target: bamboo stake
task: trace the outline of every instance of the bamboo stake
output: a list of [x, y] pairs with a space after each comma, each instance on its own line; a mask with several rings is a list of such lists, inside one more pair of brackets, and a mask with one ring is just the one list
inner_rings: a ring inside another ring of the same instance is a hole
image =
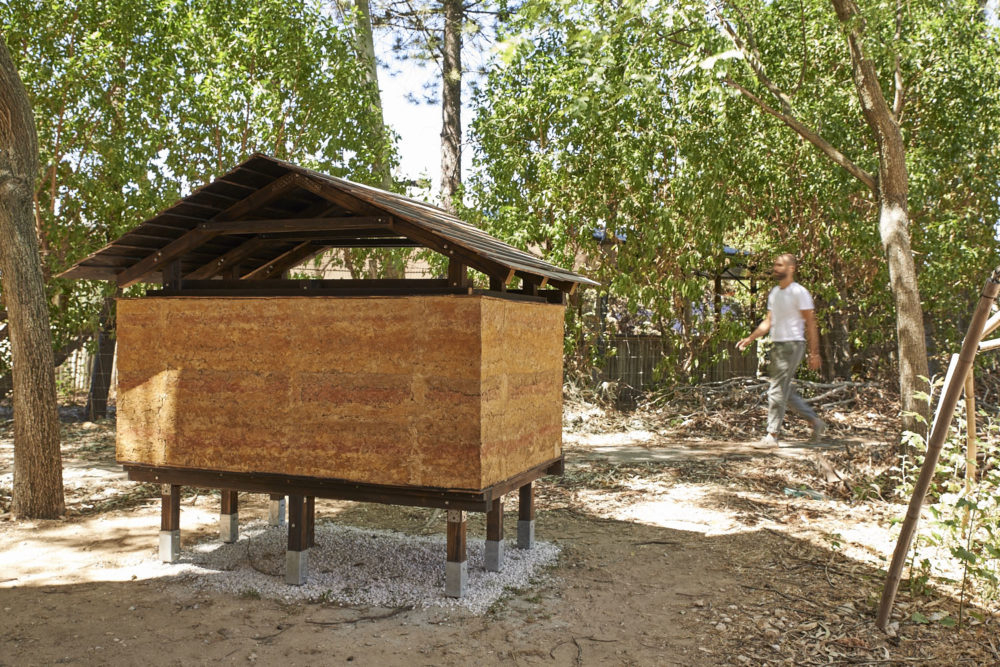
[[[964, 383], [952, 382], [943, 389], [935, 420], [927, 445], [927, 452], [900, 533], [887, 574], [886, 581], [879, 607], [876, 624], [882, 631], [886, 630], [906, 559], [919, 518], [922, 505], [932, 480], [937, 462], [960, 394], [964, 387]], [[974, 313], [955, 366], [953, 376], [964, 380], [972, 367], [991, 307], [1000, 291], [1000, 268], [997, 268], [986, 282]]]
[[[974, 391], [974, 370], [970, 368], [965, 384], [966, 413], [967, 433], [965, 495], [969, 497], [975, 484], [977, 468], [977, 443], [976, 420], [976, 407]], [[968, 527], [970, 513], [968, 507], [965, 506], [962, 523], [963, 533]]]
[[979, 348], [980, 351], [988, 351], [1000, 348], [1000, 339], [991, 339], [993, 340], [984, 341], [980, 343]]
[[984, 326], [982, 338], [985, 338], [998, 328], [1000, 328], [1000, 311], [991, 316]]

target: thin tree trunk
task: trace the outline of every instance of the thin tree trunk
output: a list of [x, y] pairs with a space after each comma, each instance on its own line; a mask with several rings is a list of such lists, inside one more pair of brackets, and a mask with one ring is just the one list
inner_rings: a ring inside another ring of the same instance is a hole
[[444, 18], [442, 108], [443, 122], [441, 136], [442, 141], [441, 146], [441, 199], [443, 207], [450, 212], [455, 210], [454, 199], [461, 185], [461, 96], [462, 72], [461, 58], [462, 40], [462, 27], [464, 20], [464, 6], [462, 0], [443, 0]]
[[375, 105], [374, 114], [378, 126], [376, 136], [379, 143], [372, 168], [380, 178], [380, 184], [383, 189], [390, 190], [392, 186], [392, 176], [388, 158], [390, 147], [389, 138], [385, 130], [382, 99], [378, 81], [378, 67], [374, 44], [374, 38], [369, 0], [354, 0], [356, 15], [355, 47], [359, 57], [363, 64], [366, 82], [373, 92]]
[[891, 289], [894, 297], [896, 312], [900, 391], [903, 429], [922, 434], [926, 434], [926, 421], [930, 413], [930, 406], [915, 395], [918, 391], [927, 393], [928, 364], [923, 322], [923, 314], [910, 240], [907, 203], [908, 183], [903, 137], [895, 115], [884, 98], [873, 63], [864, 54], [861, 36], [863, 20], [853, 0], [831, 0], [839, 21], [846, 28], [854, 81], [863, 115], [874, 136], [878, 150], [879, 168], [875, 192], [879, 209], [879, 230], [889, 269]]
[[30, 102], [12, 62], [4, 40], [0, 36], [0, 279], [9, 318], [13, 381], [14, 431], [14, 471], [12, 512], [16, 517], [37, 518], [56, 518], [64, 512], [64, 504], [55, 382], [48, 310], [34, 222], [33, 191], [38, 169], [37, 137]]
[[97, 338], [97, 347], [93, 361], [90, 384], [85, 412], [90, 420], [102, 419], [107, 417], [107, 407], [116, 342], [114, 331], [114, 296], [108, 296], [102, 309]]

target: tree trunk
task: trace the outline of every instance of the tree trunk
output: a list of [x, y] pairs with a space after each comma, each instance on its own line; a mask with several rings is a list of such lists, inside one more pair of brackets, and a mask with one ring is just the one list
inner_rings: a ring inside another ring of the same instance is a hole
[[461, 65], [462, 31], [464, 19], [464, 8], [462, 0], [443, 0], [444, 16], [443, 65], [442, 107], [443, 123], [441, 137], [442, 141], [441, 148], [442, 152], [441, 197], [442, 205], [447, 211], [455, 212], [454, 199], [461, 185], [461, 95], [462, 73]]
[[392, 178], [388, 156], [390, 147], [389, 138], [385, 130], [382, 100], [378, 80], [378, 66], [375, 51], [370, 5], [369, 0], [354, 0], [356, 11], [355, 22], [356, 20], [355, 45], [359, 58], [363, 62], [366, 82], [373, 92], [375, 105], [374, 115], [378, 124], [377, 137], [378, 145], [372, 170], [380, 177], [380, 185], [383, 189], [390, 190], [392, 185]]
[[9, 319], [12, 360], [15, 451], [12, 512], [16, 517], [37, 518], [56, 518], [64, 512], [58, 417], [49, 317], [34, 221], [33, 191], [38, 168], [37, 136], [29, 100], [12, 62], [4, 40], [0, 36], [0, 278]]
[[905, 147], [897, 119], [884, 98], [873, 63], [864, 54], [861, 35], [864, 24], [854, 0], [831, 0], [837, 16], [846, 31], [852, 66], [853, 77], [863, 115], [874, 136], [878, 152], [879, 167], [875, 193], [879, 209], [879, 229], [889, 268], [891, 289], [894, 297], [896, 312], [900, 391], [903, 429], [924, 435], [931, 406], [915, 397], [915, 392], [928, 392], [928, 383], [920, 377], [928, 377], [928, 365], [923, 323], [923, 316], [915, 266], [910, 246], [909, 223], [907, 206], [908, 176], [905, 160]]

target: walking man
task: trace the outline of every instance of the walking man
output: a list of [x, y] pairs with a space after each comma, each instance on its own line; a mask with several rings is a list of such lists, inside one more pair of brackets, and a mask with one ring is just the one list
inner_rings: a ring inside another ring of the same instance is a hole
[[760, 448], [777, 448], [783, 418], [788, 407], [812, 423], [812, 443], [819, 443], [827, 426], [798, 393], [792, 383], [798, 367], [805, 353], [808, 340], [808, 368], [818, 370], [821, 366], [818, 332], [814, 314], [814, 303], [808, 291], [794, 280], [797, 261], [794, 255], [782, 254], [775, 259], [771, 275], [779, 282], [768, 295], [767, 316], [750, 335], [738, 342], [737, 347], [742, 352], [755, 340], [771, 332], [772, 345], [770, 353], [767, 434], [755, 447]]

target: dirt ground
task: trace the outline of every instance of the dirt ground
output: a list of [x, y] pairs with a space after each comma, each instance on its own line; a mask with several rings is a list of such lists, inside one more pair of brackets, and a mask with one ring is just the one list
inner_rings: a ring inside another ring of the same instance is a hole
[[[910, 621], [914, 610], [931, 619], [958, 618], [958, 597], [943, 587], [913, 597], [904, 584], [890, 635], [874, 629], [874, 609], [895, 535], [887, 527], [905, 508], [878, 498], [859, 500], [838, 477], [855, 462], [875, 462], [888, 445], [877, 424], [866, 430], [832, 424], [830, 444], [810, 448], [795, 436], [780, 450], [760, 452], [743, 440], [708, 438], [662, 425], [652, 415], [612, 416], [587, 406], [568, 409], [565, 430], [566, 474], [538, 484], [537, 537], [562, 547], [558, 564], [532, 588], [514, 591], [483, 615], [447, 608], [358, 608], [328, 600], [292, 604], [195, 588], [186, 582], [147, 575], [133, 564], [156, 553], [159, 515], [157, 489], [126, 481], [114, 460], [113, 422], [64, 422], [64, 453], [68, 514], [64, 520], [17, 522], [4, 515], [0, 528], [0, 665], [70, 664], [101, 665], [281, 664], [440, 665], [491, 664], [761, 665], [1000, 664], [997, 621], [991, 610], [979, 609], [983, 620], [966, 617], [961, 629]], [[444, 519], [429, 510], [318, 500], [318, 520], [416, 533], [444, 532]], [[182, 500], [182, 538], [184, 547], [217, 531], [218, 496], [193, 490]], [[0, 514], [9, 504], [12, 446], [10, 422], [0, 423]], [[265, 516], [265, 496], [241, 494], [241, 519]], [[483, 518], [472, 515], [469, 539], [483, 539]], [[516, 520], [516, 502], [507, 506], [508, 537]]]

